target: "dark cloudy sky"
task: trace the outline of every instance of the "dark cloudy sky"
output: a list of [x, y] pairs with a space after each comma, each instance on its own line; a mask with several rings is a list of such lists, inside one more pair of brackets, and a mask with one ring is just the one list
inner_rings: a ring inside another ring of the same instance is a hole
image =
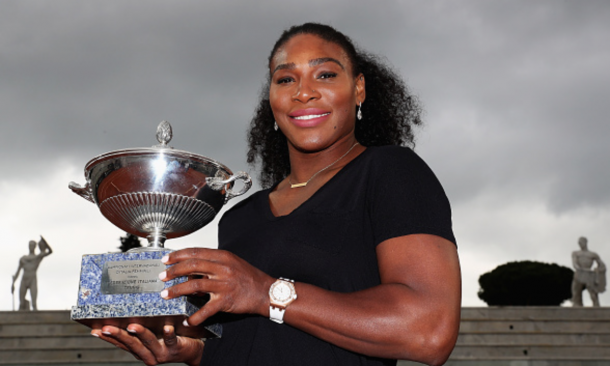
[[[453, 205], [454, 223], [463, 268], [464, 306], [484, 305], [477, 297], [479, 275], [511, 260], [535, 260], [571, 266], [570, 256], [580, 235], [589, 237], [590, 247], [610, 263], [610, 144], [606, 143], [610, 135], [610, 2], [604, 0], [566, 1], [384, 1], [237, 1], [233, 2], [169, 1], [18, 1], [0, 2], [0, 115], [2, 130], [0, 145], [0, 228], [5, 261], [0, 276], [0, 310], [11, 310], [10, 281], [21, 255], [27, 254], [27, 242], [43, 234], [55, 252], [39, 266], [39, 309], [67, 309], [76, 303], [81, 255], [116, 250], [122, 232], [103, 219], [96, 207], [67, 190], [69, 180], [84, 184], [83, 166], [94, 156], [115, 149], [153, 145], [156, 125], [165, 118], [175, 126], [172, 146], [217, 159], [235, 170], [253, 170], [245, 164], [245, 132], [265, 78], [267, 53], [284, 28], [311, 20], [330, 24], [349, 35], [361, 48], [385, 56], [421, 99], [425, 108], [425, 127], [419, 130], [416, 150], [439, 176]], [[167, 243], [173, 250], [196, 245], [215, 246], [216, 222], [190, 236]], [[602, 305], [610, 305], [610, 294], [601, 296]]]

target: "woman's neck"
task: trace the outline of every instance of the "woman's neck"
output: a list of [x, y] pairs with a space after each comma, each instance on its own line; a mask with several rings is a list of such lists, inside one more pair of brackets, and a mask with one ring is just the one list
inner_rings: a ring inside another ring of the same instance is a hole
[[312, 152], [304, 152], [291, 145], [289, 147], [291, 171], [288, 178], [292, 184], [307, 182], [328, 171], [333, 171], [339, 169], [347, 164], [362, 152], [364, 149], [356, 140], [352, 135], [351, 137], [342, 140], [323, 150]]

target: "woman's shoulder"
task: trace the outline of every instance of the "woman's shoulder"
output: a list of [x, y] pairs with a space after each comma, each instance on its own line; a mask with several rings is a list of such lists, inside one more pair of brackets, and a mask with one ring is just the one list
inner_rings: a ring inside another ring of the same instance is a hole
[[409, 147], [394, 145], [388, 145], [386, 146], [375, 146], [367, 148], [368, 160], [374, 164], [374, 166], [382, 168], [408, 167], [414, 169], [418, 167], [426, 170], [430, 170], [428, 166], [418, 154], [414, 150]]
[[435, 173], [423, 159], [412, 149], [408, 147], [392, 145], [394, 146], [389, 146], [369, 147], [369, 171], [370, 179], [383, 185], [387, 183], [394, 185], [398, 182], [403, 186], [410, 189], [417, 187], [425, 187], [430, 190], [433, 187], [437, 187], [442, 191], [442, 187]]

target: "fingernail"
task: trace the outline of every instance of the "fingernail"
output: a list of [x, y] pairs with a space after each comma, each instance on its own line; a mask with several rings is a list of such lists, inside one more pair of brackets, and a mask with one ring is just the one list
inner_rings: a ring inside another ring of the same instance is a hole
[[102, 331], [102, 334], [107, 335], [111, 335], [111, 333], [107, 331]]
[[137, 332], [133, 329], [127, 328], [126, 330], [130, 333], [134, 334]]
[[182, 324], [186, 327], [189, 327], [190, 326], [187, 321], [186, 319], [185, 319]]
[[100, 336], [96, 333], [91, 333], [92, 336], [99, 338]]
[[164, 271], [160, 273], [158, 277], [159, 277], [160, 280], [162, 280], [166, 278], [167, 276], [167, 275], [166, 271]]
[[160, 294], [161, 297], [167, 299], [168, 295], [168, 290], [163, 290]]
[[162, 257], [161, 261], [162, 263], [166, 263], [169, 259], [169, 256], [168, 255], [164, 255], [166, 256]]

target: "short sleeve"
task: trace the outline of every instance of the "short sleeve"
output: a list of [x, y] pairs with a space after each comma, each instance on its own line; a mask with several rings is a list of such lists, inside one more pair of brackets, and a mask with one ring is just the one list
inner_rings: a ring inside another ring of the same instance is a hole
[[435, 175], [425, 162], [414, 152], [410, 148], [395, 146], [390, 146], [378, 149], [374, 157], [373, 180], [368, 192], [369, 210], [376, 245], [391, 238], [413, 234], [430, 234], [440, 236], [456, 244], [452, 228], [451, 208], [443, 188]]

